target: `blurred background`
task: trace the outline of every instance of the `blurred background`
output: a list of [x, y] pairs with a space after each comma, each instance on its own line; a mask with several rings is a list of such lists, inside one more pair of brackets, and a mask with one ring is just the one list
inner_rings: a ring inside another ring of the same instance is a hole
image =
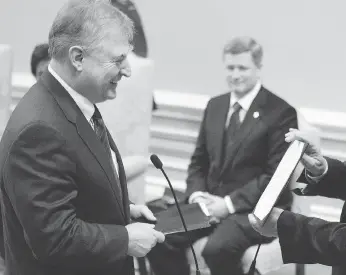
[[[140, 14], [147, 39], [150, 58], [155, 61], [155, 88], [171, 89], [183, 92], [212, 95], [221, 93], [225, 86], [221, 56], [223, 46], [232, 36], [247, 35], [254, 37], [263, 45], [264, 51], [263, 77], [267, 86], [291, 102], [303, 107], [310, 106], [343, 111], [343, 100], [325, 100], [329, 98], [343, 98], [344, 92], [343, 77], [346, 64], [346, 54], [343, 48], [345, 41], [344, 27], [346, 23], [344, 12], [346, 3], [341, 0], [328, 1], [320, 0], [300, 0], [282, 1], [269, 0], [257, 1], [245, 0], [241, 1], [229, 0], [207, 1], [185, 0], [136, 0], [135, 3]], [[46, 41], [51, 22], [64, 0], [47, 1], [37, 0], [26, 1], [22, 0], [10, 1], [2, 0], [0, 4], [0, 24], [1, 42], [13, 46], [14, 55], [14, 72], [29, 72], [29, 60], [33, 47], [38, 43]]]

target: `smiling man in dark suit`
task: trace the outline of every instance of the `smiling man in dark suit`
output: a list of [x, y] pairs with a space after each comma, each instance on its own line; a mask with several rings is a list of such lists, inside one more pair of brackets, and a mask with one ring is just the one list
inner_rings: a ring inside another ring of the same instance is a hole
[[131, 20], [107, 1], [85, 0], [69, 0], [59, 12], [54, 21], [49, 34], [49, 51], [52, 58], [48, 69], [22, 99], [13, 113], [6, 128], [0, 144], [0, 155], [2, 207], [5, 237], [6, 268], [9, 275], [78, 274], [101, 275], [114, 274], [134, 274], [133, 261], [132, 256], [139, 257], [146, 255], [155, 244], [164, 240], [164, 234], [153, 229], [153, 225], [142, 223], [130, 223], [130, 219], [142, 216], [151, 220], [156, 219], [146, 206], [130, 204], [128, 197], [125, 172], [120, 155], [114, 142], [103, 122], [102, 117], [95, 104], [115, 98], [117, 84], [123, 76], [128, 77], [132, 73], [126, 56], [132, 47], [133, 25]]
[[[223, 53], [223, 59], [227, 75], [227, 81], [230, 92], [224, 94], [211, 99], [206, 107], [197, 142], [188, 170], [186, 197], [187, 203], [200, 202], [205, 203], [213, 219], [220, 222], [215, 229], [191, 232], [192, 239], [196, 240], [204, 236], [210, 236], [202, 254], [212, 274], [219, 275], [226, 274], [241, 275], [240, 260], [245, 250], [252, 245], [272, 240], [264, 238], [252, 228], [248, 220], [247, 216], [253, 209], [288, 147], [283, 136], [290, 127], [297, 127], [297, 117], [295, 109], [282, 99], [272, 93], [263, 86], [260, 79], [260, 71], [262, 64], [262, 47], [253, 39], [249, 37], [236, 37], [226, 44]], [[184, 236], [166, 238], [166, 243], [158, 246], [149, 254], [154, 270], [158, 274], [177, 274], [188, 275], [189, 271], [184, 251], [189, 244]], [[286, 191], [279, 203], [282, 208], [289, 208], [291, 203], [291, 195]], [[157, 258], [164, 255], [170, 259], [161, 264]]]

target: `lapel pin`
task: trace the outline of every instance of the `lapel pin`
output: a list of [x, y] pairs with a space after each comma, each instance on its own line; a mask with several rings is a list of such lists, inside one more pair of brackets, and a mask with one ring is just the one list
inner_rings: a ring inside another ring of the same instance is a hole
[[259, 111], [258, 113], [257, 111], [253, 113], [253, 118], [258, 118], [259, 116]]

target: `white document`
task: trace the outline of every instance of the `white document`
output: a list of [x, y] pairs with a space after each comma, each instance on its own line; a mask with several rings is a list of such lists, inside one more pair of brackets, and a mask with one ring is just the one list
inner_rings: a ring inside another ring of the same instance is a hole
[[302, 165], [298, 165], [299, 161], [302, 156], [304, 152], [306, 147], [306, 143], [300, 141], [295, 140], [291, 144], [284, 155], [271, 179], [266, 188], [262, 194], [253, 212], [253, 213], [263, 224], [267, 217], [274, 206], [285, 187], [297, 181], [303, 169], [304, 169]]

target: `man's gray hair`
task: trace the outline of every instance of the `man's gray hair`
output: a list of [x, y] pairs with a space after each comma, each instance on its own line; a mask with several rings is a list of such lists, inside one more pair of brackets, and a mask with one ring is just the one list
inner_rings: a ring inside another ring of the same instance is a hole
[[225, 46], [223, 52], [223, 58], [226, 54], [230, 54], [234, 55], [243, 53], [248, 52], [250, 52], [254, 63], [259, 68], [262, 66], [263, 50], [261, 45], [254, 39], [250, 37], [244, 36], [239, 36], [241, 37], [236, 37], [230, 40]]
[[66, 58], [69, 48], [73, 46], [80, 46], [89, 51], [95, 50], [102, 42], [106, 37], [117, 34], [120, 41], [126, 38], [129, 43], [132, 43], [134, 32], [134, 24], [127, 16], [111, 4], [110, 0], [69, 0], [59, 11], [54, 21], [49, 33], [49, 53], [52, 58], [62, 61]]

